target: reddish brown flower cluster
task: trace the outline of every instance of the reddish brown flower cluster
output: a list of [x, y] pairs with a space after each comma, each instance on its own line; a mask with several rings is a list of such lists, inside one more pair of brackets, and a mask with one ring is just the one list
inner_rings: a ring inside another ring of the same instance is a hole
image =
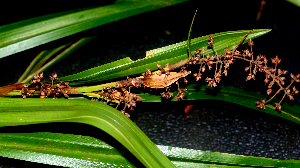
[[247, 44], [251, 47], [251, 51], [246, 50], [242, 53], [244, 54], [234, 54], [234, 57], [237, 58], [245, 60], [249, 62], [249, 67], [246, 67], [245, 71], [249, 71], [249, 73], [246, 80], [255, 79], [255, 74], [256, 76], [257, 71], [264, 73], [265, 73], [265, 79], [264, 81], [268, 88], [266, 92], [268, 95], [272, 94], [273, 90], [272, 89], [275, 83], [280, 88], [274, 93], [272, 97], [267, 100], [263, 100], [259, 101], [256, 102], [256, 106], [261, 109], [265, 109], [265, 104], [269, 102], [277, 95], [282, 91], [285, 93], [279, 103], [275, 103], [275, 109], [279, 111], [281, 111], [281, 104], [285, 97], [287, 97], [291, 100], [295, 100], [293, 96], [298, 94], [298, 90], [297, 90], [294, 85], [291, 91], [291, 85], [295, 82], [299, 82], [300, 74], [296, 75], [290, 74], [291, 78], [291, 82], [287, 86], [285, 82], [286, 78], [284, 75], [286, 75], [288, 71], [278, 68], [278, 64], [280, 64], [282, 60], [280, 60], [277, 55], [275, 58], [271, 58], [271, 61], [274, 65], [274, 67], [268, 67], [267, 64], [268, 61], [265, 56], [261, 55], [257, 56], [254, 60], [252, 49], [253, 44], [254, 45], [253, 41], [249, 40], [251, 41]]
[[[208, 70], [212, 70], [213, 64], [215, 68], [215, 74], [213, 78], [208, 77], [204, 80], [208, 83], [208, 86], [211, 86], [216, 87], [220, 81], [223, 73], [226, 77], [227, 75], [227, 71], [229, 67], [229, 65], [233, 63], [235, 59], [233, 57], [230, 51], [226, 48], [224, 49], [225, 53], [220, 55], [210, 56], [208, 53], [205, 57], [205, 51], [204, 46], [202, 50], [197, 49], [196, 51], [196, 55], [192, 55], [192, 59], [189, 62], [189, 64], [200, 64], [199, 72], [198, 73], [194, 73], [193, 75], [196, 79], [196, 81], [200, 80], [202, 76], [202, 73], [205, 72], [207, 66]], [[212, 36], [210, 36], [210, 40], [209, 45], [213, 45], [212, 38]], [[202, 54], [202, 59], [201, 57]]]
[[141, 87], [141, 84], [145, 83], [144, 82], [142, 79], [138, 78], [130, 78], [128, 76], [126, 80], [122, 80], [117, 82], [117, 87], [124, 88], [136, 87], [137, 88]]
[[69, 97], [67, 88], [70, 88], [69, 83], [70, 82], [61, 82], [56, 84], [56, 86], [54, 86], [53, 81], [57, 79], [57, 74], [50, 76], [50, 78], [52, 82], [52, 84], [49, 84], [41, 82], [41, 80], [43, 77], [43, 73], [39, 74], [41, 75], [36, 74], [38, 75], [34, 76], [34, 79], [30, 81], [30, 82], [28, 85], [24, 84], [22, 88], [21, 92], [23, 99], [29, 96], [31, 97], [35, 94], [33, 93], [40, 93], [40, 98], [55, 97], [53, 98], [60, 97], [60, 95], [63, 95], [65, 97]]
[[173, 93], [171, 91], [170, 93], [170, 88], [168, 87], [166, 87], [166, 92], [164, 92], [160, 93], [162, 98], [164, 98], [169, 99], [173, 97]]
[[[242, 52], [236, 51], [237, 46], [234, 50], [230, 51], [226, 48], [224, 49], [225, 53], [218, 55], [215, 50], [216, 55], [215, 56], [211, 56], [208, 54], [204, 57], [205, 51], [204, 47], [202, 50], [197, 49], [195, 55], [192, 55], [192, 59], [190, 60], [188, 64], [200, 64], [199, 72], [193, 75], [197, 81], [201, 78], [202, 74], [206, 69], [207, 66], [210, 71], [213, 64], [215, 68], [215, 73], [213, 78], [206, 77], [205, 81], [209, 84], [207, 85], [215, 88], [220, 81], [223, 73], [227, 77], [227, 70], [230, 64], [234, 63], [235, 59], [240, 59], [249, 62], [249, 66], [245, 68], [245, 72], [249, 72], [246, 81], [253, 79], [255, 80], [255, 75], [259, 72], [265, 73], [266, 77], [264, 81], [268, 88], [266, 92], [269, 95], [273, 93], [272, 89], [274, 84], [278, 84], [279, 88], [270, 99], [266, 100], [257, 101], [255, 106], [261, 109], [265, 109], [265, 104], [269, 102], [283, 90], [284, 94], [280, 102], [275, 104], [276, 110], [281, 111], [281, 104], [285, 97], [287, 97], [291, 100], [295, 100], [293, 96], [298, 94], [298, 91], [292, 84], [300, 81], [300, 74], [296, 75], [291, 74], [291, 83], [287, 85], [285, 83], [286, 77], [284, 77], [288, 70], [281, 70], [277, 65], [282, 61], [276, 56], [275, 58], [271, 58], [272, 63], [275, 64], [273, 68], [267, 66], [268, 61], [266, 57], [262, 55], [259, 55], [254, 58], [252, 50], [252, 45], [253, 47], [254, 43], [251, 39], [248, 43], [250, 47], [250, 51], [247, 49]], [[209, 36], [209, 40], [208, 45], [212, 45], [214, 50], [215, 49], [212, 36]], [[240, 45], [247, 35], [246, 35], [239, 45]]]
[[[130, 92], [131, 88], [147, 87], [155, 89], [160, 89], [165, 88], [166, 92], [161, 92], [161, 97], [169, 99], [173, 96], [173, 93], [169, 91], [169, 86], [175, 82], [177, 83], [178, 87], [178, 93], [175, 97], [175, 99], [182, 100], [184, 96], [188, 89], [180, 90], [179, 88], [178, 79], [186, 76], [191, 73], [184, 68], [183, 66], [180, 72], [169, 72], [168, 65], [167, 63], [164, 70], [161, 65], [157, 64], [157, 68], [161, 71], [155, 72], [151, 72], [151, 70], [147, 68], [147, 72], [143, 73], [143, 76], [136, 78], [129, 78], [128, 76], [126, 80], [118, 81], [116, 87], [103, 87], [103, 90], [96, 93], [100, 95], [100, 101], [106, 100], [107, 103], [113, 100], [118, 102], [116, 109], [120, 104], [124, 104], [124, 108], [120, 111], [129, 117], [130, 115], [124, 111], [127, 109], [133, 110], [136, 105], [136, 101], [142, 100], [142, 98]], [[184, 82], [187, 83], [187, 79], [184, 79]]]
[[134, 107], [136, 107], [136, 101], [141, 101], [142, 99], [138, 96], [135, 94], [130, 93], [130, 89], [133, 87], [135, 87], [137, 88], [142, 86], [140, 85], [144, 82], [140, 79], [138, 78], [126, 78], [128, 79], [117, 82], [117, 85], [118, 89], [117, 89], [114, 87], [107, 87], [103, 86], [103, 90], [97, 93], [102, 97], [99, 98], [101, 103], [104, 99], [108, 103], [113, 100], [118, 102], [116, 109], [117, 108], [121, 105], [119, 104], [124, 104], [124, 106], [122, 110], [120, 111], [128, 117], [130, 117], [130, 114], [125, 111], [127, 109], [125, 108], [130, 109], [130, 111], [134, 110]]
[[175, 97], [175, 101], [176, 99], [180, 100], [183, 100], [183, 98], [185, 95], [184, 91], [185, 92], [188, 92], [186, 87], [185, 89], [181, 90], [179, 88], [178, 93]]

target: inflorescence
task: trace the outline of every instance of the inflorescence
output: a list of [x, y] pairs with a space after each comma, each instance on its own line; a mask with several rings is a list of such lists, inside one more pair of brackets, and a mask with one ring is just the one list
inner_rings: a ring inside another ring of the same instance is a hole
[[69, 83], [70, 82], [61, 82], [56, 84], [56, 86], [55, 87], [53, 81], [57, 79], [57, 74], [55, 74], [52, 76], [50, 76], [50, 80], [52, 81], [52, 84], [49, 84], [41, 82], [41, 80], [43, 77], [43, 73], [39, 74], [41, 75], [36, 74], [38, 75], [34, 76], [34, 79], [30, 81], [30, 82], [28, 85], [24, 84], [22, 88], [21, 92], [23, 99], [29, 96], [30, 97], [32, 97], [35, 93], [39, 93], [41, 98], [53, 97], [54, 98], [59, 97], [62, 95], [65, 97], [69, 97], [67, 88], [70, 88]]
[[[183, 83], [189, 83], [184, 77], [192, 73], [186, 69], [191, 65], [200, 65], [198, 72], [192, 74], [198, 82], [202, 78], [202, 74], [207, 70], [214, 70], [214, 75], [211, 77], [206, 77], [207, 86], [216, 87], [220, 82], [223, 75], [227, 76], [229, 67], [237, 59], [244, 60], [250, 64], [244, 69], [248, 74], [245, 81], [255, 80], [255, 75], [259, 72], [266, 74], [264, 82], [267, 87], [266, 95], [272, 95], [268, 100], [264, 99], [256, 102], [256, 107], [265, 110], [265, 104], [273, 100], [280, 92], [284, 92], [280, 102], [274, 104], [277, 111], [281, 111], [281, 103], [287, 96], [290, 100], [294, 100], [294, 95], [297, 95], [299, 91], [293, 85], [294, 82], [300, 82], [300, 74], [296, 75], [290, 74], [291, 79], [289, 84], [286, 83], [286, 75], [288, 71], [277, 67], [281, 62], [277, 55], [275, 58], [271, 58], [271, 61], [274, 67], [268, 67], [268, 59], [263, 55], [254, 56], [252, 49], [254, 43], [251, 39], [248, 43], [250, 50], [246, 49], [241, 52], [236, 50], [242, 43], [251, 31], [244, 36], [242, 41], [231, 51], [226, 47], [223, 54], [218, 55], [213, 42], [213, 36], [209, 36], [208, 45], [212, 47], [215, 53], [214, 57], [208, 54], [205, 55], [205, 48], [195, 50], [195, 53], [190, 60], [184, 60], [172, 65], [166, 64], [164, 69], [158, 63], [157, 66], [160, 71], [152, 72], [149, 68], [141, 77], [133, 78], [126, 77], [128, 78], [126, 80], [118, 81], [115, 87], [106, 87], [104, 86], [102, 91], [96, 93], [100, 95], [100, 98], [96, 99], [103, 103], [104, 99], [107, 103], [114, 101], [118, 103], [116, 107], [117, 109], [123, 103], [122, 113], [129, 117], [131, 116], [126, 112], [126, 108], [132, 111], [136, 105], [136, 101], [144, 100], [135, 94], [131, 93], [131, 88], [136, 88], [147, 87], [155, 89], [165, 89], [165, 91], [161, 92], [161, 97], [168, 99], [173, 98], [173, 93], [169, 91], [172, 84], [176, 83], [178, 87], [178, 92], [174, 99], [183, 100], [186, 92], [189, 92], [186, 88], [182, 90], [180, 89], [178, 79], [183, 78]], [[40, 75], [36, 75], [32, 81], [27, 85], [24, 85], [21, 91], [23, 98], [34, 95], [34, 93], [40, 93], [40, 98], [45, 98], [50, 96], [57, 97], [61, 95], [68, 98], [68, 88], [70, 87], [68, 82], [61, 82], [54, 86], [53, 81], [57, 79], [57, 75], [49, 76], [53, 84], [46, 84], [40, 81], [44, 74], [42, 72]], [[178, 68], [181, 68], [179, 72], [172, 72], [170, 71]], [[274, 92], [274, 85], [277, 85], [278, 90]]]
[[[274, 67], [268, 67], [268, 62], [267, 58], [263, 55], [259, 55], [254, 57], [252, 49], [254, 43], [251, 39], [248, 43], [250, 47], [250, 52], [248, 49], [241, 52], [236, 50], [229, 51], [227, 47], [224, 49], [225, 53], [220, 55], [210, 56], [208, 53], [205, 57], [205, 51], [204, 46], [201, 50], [197, 49], [195, 56], [194, 54], [188, 64], [200, 64], [199, 72], [193, 74], [197, 81], [201, 79], [202, 73], [207, 69], [211, 70], [213, 64], [215, 68], [215, 75], [211, 78], [207, 77], [205, 80], [208, 84], [208, 86], [215, 87], [217, 86], [217, 83], [219, 83], [223, 74], [227, 76], [229, 66], [237, 59], [243, 60], [249, 62], [249, 66], [245, 68], [245, 72], [249, 72], [246, 78], [246, 82], [252, 79], [255, 80], [255, 75], [260, 72], [265, 74], [265, 79], [264, 81], [267, 86], [267, 95], [274, 93], [268, 100], [264, 99], [256, 102], [256, 107], [261, 109], [265, 109], [265, 104], [269, 102], [275, 98], [280, 92], [284, 93], [279, 103], [275, 103], [276, 110], [280, 111], [282, 102], [287, 96], [290, 100], [294, 100], [294, 95], [297, 95], [299, 91], [292, 84], [300, 81], [300, 74], [296, 75], [290, 74], [291, 79], [289, 84], [286, 84], [286, 75], [288, 71], [278, 68], [278, 64], [282, 61], [276, 56], [275, 58], [271, 58], [271, 61]], [[212, 45], [214, 49], [213, 37], [210, 35], [208, 45]], [[274, 84], [280, 87], [275, 93], [273, 92]]]

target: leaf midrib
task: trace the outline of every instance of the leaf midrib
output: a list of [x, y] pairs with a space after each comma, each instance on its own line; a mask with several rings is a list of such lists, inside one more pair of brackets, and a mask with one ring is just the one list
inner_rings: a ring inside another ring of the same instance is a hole
[[[111, 152], [111, 154], [97, 153], [92, 152], [88, 151], [83, 151], [72, 149], [74, 150], [66, 149], [51, 148], [43, 147], [33, 147], [18, 145], [1, 145], [0, 143], [0, 148], [3, 147], [8, 148], [12, 148], [25, 151], [39, 152], [40, 153], [39, 151], [44, 150], [46, 154], [53, 154], [50, 152], [46, 152], [49, 151], [57, 151], [56, 153], [62, 152], [66, 153], [70, 153], [85, 154], [83, 155], [90, 154], [96, 155], [113, 156], [117, 156], [122, 157], [122, 155]], [[26, 150], [28, 149], [36, 149], [34, 150]], [[107, 148], [102, 148], [105, 149]]]
[[[78, 145], [84, 146], [95, 147], [111, 149], [113, 149], [112, 147], [105, 145], [92, 144], [81, 142], [72, 141], [66, 140], [61, 140], [48, 138], [34, 137], [29, 137], [18, 135], [19, 136], [9, 135], [5, 135], [4, 137], [16, 138], [20, 139], [29, 140], [33, 140], [48, 141], [62, 143]], [[3, 135], [2, 137], [0, 133], [0, 138], [3, 137]], [[1, 147], [1, 143], [0, 145]]]

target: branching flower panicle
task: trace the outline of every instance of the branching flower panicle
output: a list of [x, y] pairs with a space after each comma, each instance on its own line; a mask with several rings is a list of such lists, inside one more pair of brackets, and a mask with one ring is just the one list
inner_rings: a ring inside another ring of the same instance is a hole
[[[275, 98], [282, 91], [284, 94], [280, 102], [275, 104], [276, 110], [280, 111], [282, 102], [287, 96], [290, 100], [294, 100], [294, 95], [298, 95], [298, 91], [295, 86], [291, 87], [294, 82], [300, 82], [300, 74], [296, 75], [290, 74], [291, 80], [290, 84], [286, 85], [286, 78], [287, 70], [283, 70], [277, 67], [281, 63], [281, 59], [277, 56], [275, 58], [271, 58], [271, 61], [274, 65], [274, 67], [268, 67], [268, 61], [265, 56], [261, 55], [254, 57], [252, 48], [254, 43], [251, 39], [248, 43], [250, 50], [243, 50], [243, 52], [237, 51], [236, 49], [242, 42], [250, 32], [245, 35], [243, 39], [235, 49], [230, 52], [226, 46], [224, 54], [212, 56], [208, 54], [204, 58], [204, 52], [202, 52], [198, 49], [195, 50], [196, 54], [192, 55], [192, 59], [189, 61], [189, 65], [194, 64], [200, 64], [199, 72], [193, 74], [197, 81], [201, 79], [202, 74], [208, 67], [208, 70], [212, 70], [212, 64], [215, 68], [215, 72], [214, 77], [206, 77], [205, 82], [207, 82], [209, 87], [216, 87], [220, 81], [223, 74], [227, 77], [229, 66], [237, 59], [243, 60], [249, 62], [249, 66], [246, 67], [245, 70], [248, 74], [245, 81], [254, 80], [257, 72], [265, 73], [265, 78], [264, 82], [267, 86], [267, 95], [272, 95], [268, 100], [261, 100], [256, 102], [256, 107], [261, 109], [265, 109], [265, 104], [269, 102]], [[208, 45], [211, 45], [215, 51], [215, 48], [212, 36], [209, 36], [209, 40]], [[272, 96], [274, 84], [280, 87], [279, 88]]]
[[[136, 106], [136, 101], [140, 101], [144, 99], [130, 92], [130, 89], [134, 87], [137, 88], [141, 87], [141, 86], [144, 81], [139, 78], [131, 78], [127, 77], [127, 78], [128, 79], [117, 82], [116, 88], [114, 87], [107, 87], [103, 86], [103, 90], [99, 92], [97, 92], [100, 96], [101, 97], [97, 100], [100, 100], [101, 103], [104, 99], [108, 103], [112, 101], [112, 100], [117, 101], [118, 105], [117, 103], [116, 109], [120, 108], [121, 103], [123, 105], [123, 109], [120, 111], [128, 117], [130, 117], [130, 114], [126, 112], [126, 109], [129, 109], [131, 112]], [[151, 73], [152, 72], [148, 69], [145, 75], [150, 75]]]
[[[278, 56], [271, 58], [271, 61], [274, 65], [274, 67], [268, 67], [268, 59], [263, 55], [253, 56], [253, 47], [254, 43], [251, 39], [248, 43], [250, 50], [246, 49], [241, 52], [236, 50], [242, 43], [251, 31], [249, 31], [235, 48], [231, 51], [226, 47], [223, 54], [218, 55], [214, 45], [213, 36], [209, 36], [208, 45], [212, 47], [215, 53], [214, 57], [208, 54], [205, 55], [205, 48], [195, 50], [196, 54], [192, 55], [192, 58], [184, 65], [176, 68], [181, 68], [180, 72], [171, 72], [167, 71], [158, 64], [157, 67], [160, 71], [156, 74], [152, 72], [148, 69], [143, 75], [144, 78], [138, 79], [141, 84], [147, 87], [156, 88], [156, 89], [165, 88], [166, 90], [161, 93], [161, 97], [169, 99], [174, 95], [170, 91], [170, 85], [175, 82], [178, 84], [178, 92], [174, 99], [182, 100], [188, 89], [180, 90], [178, 81], [180, 77], [185, 77], [192, 72], [186, 70], [189, 65], [200, 65], [198, 72], [194, 72], [193, 75], [196, 79], [196, 81], [202, 79], [202, 75], [206, 70], [210, 71], [214, 71], [213, 77], [206, 77], [205, 80], [210, 87], [216, 87], [220, 82], [223, 75], [227, 76], [230, 65], [234, 63], [236, 59], [244, 60], [250, 64], [244, 69], [248, 74], [245, 81], [255, 80], [255, 77], [258, 72], [266, 74], [264, 82], [267, 87], [266, 93], [271, 96], [268, 100], [264, 99], [256, 102], [256, 107], [263, 110], [265, 109], [265, 104], [273, 100], [282, 91], [284, 94], [280, 102], [275, 103], [275, 109], [279, 111], [281, 110], [281, 103], [287, 96], [290, 100], [294, 100], [294, 95], [297, 95], [299, 91], [292, 84], [300, 81], [300, 74], [296, 75], [290, 74], [291, 80], [290, 85], [286, 85], [286, 78], [287, 70], [283, 70], [277, 67], [281, 62]], [[130, 81], [123, 81], [118, 85], [123, 86], [129, 85]], [[279, 89], [274, 93], [273, 91], [274, 85], [279, 86]], [[184, 84], [189, 82], [184, 78]], [[175, 75], [179, 77], [171, 77]]]

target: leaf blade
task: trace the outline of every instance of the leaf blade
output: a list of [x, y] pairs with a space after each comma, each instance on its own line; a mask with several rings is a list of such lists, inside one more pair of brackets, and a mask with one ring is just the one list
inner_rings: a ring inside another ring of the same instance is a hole
[[[108, 144], [102, 141], [92, 137], [67, 134], [42, 132], [36, 133], [8, 133], [0, 134], [1, 141], [0, 142], [0, 154], [1, 156], [47, 164], [71, 167], [92, 167], [110, 165], [128, 167], [134, 167], [124, 156], [123, 152], [117, 150]], [[196, 150], [160, 145], [155, 145], [178, 167], [228, 167], [291, 167], [295, 167], [300, 164], [300, 160], [281, 160], [258, 157], [246, 156], [214, 152]]]
[[60, 51], [62, 49], [66, 47], [68, 45], [63, 45], [49, 51], [45, 50], [40, 52], [32, 61], [20, 78], [18, 79], [17, 83], [26, 83], [29, 81], [22, 81], [25, 79], [30, 75], [34, 74], [35, 76], [34, 72], [38, 70], [46, 61], [56, 53]]
[[85, 9], [58, 13], [30, 19], [23, 21], [14, 23], [0, 27], [0, 58], [20, 52], [37, 46], [55, 40], [98, 26], [115, 21], [138, 14], [145, 12], [180, 3], [187, 1], [188, 0], [177, 0], [166, 3], [168, 1], [162, 0], [157, 0], [146, 3], [142, 1], [136, 1], [136, 2], [128, 0], [111, 5], [89, 9]]
[[174, 167], [174, 165], [162, 154], [148, 137], [129, 119], [119, 111], [109, 106], [104, 104], [83, 99], [79, 100], [71, 99], [73, 100], [59, 99], [37, 99], [33, 98], [29, 99], [0, 98], [0, 126], [12, 126], [33, 124], [55, 122], [75, 122], [89, 124], [99, 128], [111, 135], [123, 145], [147, 167]]
[[[130, 60], [128, 57], [114, 62], [106, 64], [81, 72], [77, 74], [71, 75], [64, 77], [58, 79], [58, 81], [74, 81], [69, 84], [75, 85], [82, 85], [90, 83], [100, 82], [106, 80], [132, 75], [139, 74], [144, 72], [148, 69], [153, 70], [157, 70], [157, 64], [163, 65], [168, 63], [171, 64], [181, 61], [187, 58], [186, 51], [187, 53], [186, 47], [187, 43], [185, 41], [157, 49], [151, 50], [147, 52], [148, 54], [145, 58], [134, 61]], [[224, 32], [213, 34], [217, 51], [219, 53], [223, 53], [223, 50], [227, 45], [230, 50], [234, 48], [244, 36], [250, 30], [244, 30], [242, 31], [234, 31]], [[212, 54], [213, 53], [212, 49], [207, 49], [207, 42], [208, 36], [205, 36], [193, 39], [192, 38], [190, 45], [191, 50], [194, 50], [198, 48], [206, 47], [206, 53]], [[258, 37], [270, 31], [270, 29], [260, 29], [256, 30], [253, 30], [245, 40], [244, 42], [248, 42], [250, 38], [253, 39]], [[194, 55], [195, 51], [192, 52]]]

